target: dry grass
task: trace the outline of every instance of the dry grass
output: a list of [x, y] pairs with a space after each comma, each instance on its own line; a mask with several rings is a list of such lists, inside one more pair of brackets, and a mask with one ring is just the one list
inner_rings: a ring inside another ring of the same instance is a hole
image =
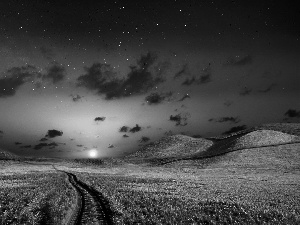
[[[276, 223], [283, 224], [295, 224], [299, 221], [300, 184], [294, 181], [299, 179], [299, 174], [279, 174], [274, 171], [257, 171], [249, 169], [229, 169], [217, 168], [211, 169], [183, 168], [154, 168], [137, 167], [128, 169], [128, 174], [108, 173], [90, 173], [77, 173], [78, 177], [105, 195], [111, 203], [115, 211], [115, 222], [121, 224], [145, 223], [152, 224], [172, 224], [215, 223], [256, 223], [261, 224], [265, 222], [272, 224]], [[120, 172], [126, 170], [126, 168], [119, 168]]]
[[16, 163], [11, 161], [9, 162], [0, 161], [0, 166], [6, 169], [0, 169], [0, 224], [65, 224], [68, 217], [72, 209], [72, 206], [75, 202], [75, 196], [72, 189], [65, 180], [66, 178], [63, 174], [59, 174], [44, 166], [34, 166], [26, 164]]

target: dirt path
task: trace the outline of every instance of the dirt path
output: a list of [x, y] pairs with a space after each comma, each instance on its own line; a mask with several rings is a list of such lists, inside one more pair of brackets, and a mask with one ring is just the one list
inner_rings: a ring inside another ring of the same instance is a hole
[[112, 225], [113, 223], [112, 216], [112, 212], [110, 208], [109, 203], [103, 196], [102, 194], [78, 179], [74, 174], [61, 170], [57, 169], [54, 165], [51, 166], [57, 171], [65, 173], [68, 177], [70, 184], [74, 187], [77, 192], [78, 199], [77, 204], [78, 204], [76, 209], [68, 224], [71, 225], [79, 225], [83, 224], [94, 225]]
[[69, 181], [79, 194], [80, 200], [79, 208], [73, 220], [73, 224], [104, 224], [106, 225], [113, 224], [111, 217], [111, 211], [107, 202], [102, 195], [102, 194], [93, 189], [86, 184], [77, 179], [77, 178], [73, 173], [64, 172], [68, 175]]

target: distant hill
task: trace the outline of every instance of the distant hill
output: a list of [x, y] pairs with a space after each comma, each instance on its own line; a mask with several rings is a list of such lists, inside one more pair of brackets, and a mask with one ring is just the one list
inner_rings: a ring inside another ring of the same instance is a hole
[[233, 151], [245, 149], [262, 147], [267, 146], [271, 146], [285, 144], [289, 143], [300, 142], [300, 137], [298, 136], [285, 133], [279, 131], [269, 130], [255, 130], [245, 134], [234, 135], [225, 139], [215, 141], [213, 145], [204, 152], [200, 153], [195, 157], [208, 157], [222, 154]]
[[14, 154], [0, 149], [0, 160], [7, 160], [16, 159], [20, 158], [18, 156]]
[[300, 123], [274, 123], [272, 124], [265, 124], [260, 126], [254, 127], [255, 130], [259, 129], [263, 129], [270, 130], [278, 131], [289, 134], [296, 135], [300, 136]]
[[283, 124], [268, 124], [237, 132], [219, 137], [206, 139], [204, 138], [194, 138], [183, 135], [175, 135], [163, 138], [155, 142], [149, 144], [143, 147], [136, 152], [123, 158], [127, 161], [142, 163], [148, 162], [153, 163], [164, 163], [181, 160], [205, 158], [225, 154], [229, 152], [246, 149], [257, 148], [267, 146], [274, 146], [300, 142], [300, 124], [285, 123]]
[[143, 147], [136, 152], [124, 158], [127, 159], [141, 159], [162, 158], [186, 157], [191, 155], [199, 153], [205, 151], [209, 147], [213, 145], [213, 141], [202, 138], [195, 138], [183, 135], [172, 135], [174, 136], [165, 137], [159, 140], [149, 144]]

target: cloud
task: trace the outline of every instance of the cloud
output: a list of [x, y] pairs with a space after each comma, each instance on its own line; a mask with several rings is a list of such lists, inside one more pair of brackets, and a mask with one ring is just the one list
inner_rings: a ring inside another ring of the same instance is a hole
[[233, 101], [228, 100], [224, 102], [224, 105], [228, 107], [232, 105], [233, 103]]
[[107, 118], [105, 117], [97, 117], [93, 120], [97, 122], [99, 121], [103, 121]]
[[162, 103], [166, 98], [170, 98], [171, 97], [173, 93], [172, 92], [164, 93], [159, 93], [155, 92], [157, 93], [152, 93], [149, 95], [145, 97], [145, 101], [146, 101], [148, 105], [157, 104]]
[[240, 130], [244, 130], [248, 127], [246, 125], [242, 125], [240, 126], [236, 126], [231, 128], [227, 131], [226, 131], [222, 134], [229, 134], [235, 132], [242, 131]]
[[124, 133], [123, 138], [128, 138], [129, 137], [126, 133], [125, 135]]
[[208, 67], [204, 68], [198, 77], [194, 76], [191, 78], [186, 78], [186, 80], [181, 84], [184, 85], [189, 86], [193, 84], [197, 84], [198, 85], [207, 83], [211, 82], [211, 69], [210, 64]]
[[42, 138], [41, 137], [40, 142], [44, 142], [48, 140], [47, 138]]
[[151, 139], [148, 137], [144, 136], [143, 135], [139, 141], [141, 143], [145, 143], [149, 141]]
[[134, 133], [138, 132], [142, 129], [137, 123], [136, 126], [130, 129], [129, 132]]
[[164, 134], [164, 135], [169, 136], [173, 135], [173, 133], [170, 129], [168, 132], [167, 130]]
[[45, 59], [50, 60], [52, 61], [55, 56], [55, 55], [52, 50], [52, 49], [42, 46], [43, 47], [39, 47], [41, 48], [39, 49], [41, 53]]
[[207, 121], [212, 122], [217, 122], [221, 123], [225, 122], [238, 123], [240, 122], [240, 119], [237, 117], [219, 117], [221, 118], [216, 119], [218, 118], [212, 118]]
[[19, 145], [23, 143], [20, 142], [15, 142], [15, 145]]
[[186, 126], [187, 124], [187, 120], [190, 116], [190, 114], [188, 113], [183, 113], [185, 114], [179, 113], [181, 114], [173, 115], [175, 116], [171, 115], [169, 120], [172, 121], [176, 122], [176, 124], [174, 125], [179, 126]]
[[184, 75], [189, 75], [189, 73], [188, 64], [184, 64], [181, 69], [177, 72], [175, 74], [173, 78], [176, 79]]
[[47, 68], [47, 72], [43, 77], [43, 79], [47, 79], [52, 80], [53, 84], [55, 84], [63, 80], [65, 76], [66, 71], [64, 67], [64, 66], [61, 65], [55, 62], [53, 62], [50, 67]]
[[242, 96], [244, 96], [249, 95], [252, 91], [252, 89], [246, 87], [238, 93]]
[[59, 136], [62, 136], [64, 134], [62, 133], [64, 132], [60, 131], [54, 129], [52, 130], [48, 130], [47, 135], [46, 133], [45, 137], [52, 138]]
[[0, 79], [0, 98], [3, 97], [7, 97], [15, 95], [17, 89], [21, 86], [27, 82], [30, 82], [38, 73], [35, 67], [30, 65], [19, 67], [14, 67], [6, 71], [7, 75], [5, 77], [1, 78]]
[[85, 147], [82, 145], [75, 145], [78, 147]]
[[226, 66], [243, 66], [249, 64], [253, 63], [252, 62], [252, 57], [249, 55], [247, 55], [243, 57], [238, 57], [230, 58], [223, 64]]
[[202, 138], [202, 135], [196, 134], [191, 136], [194, 138]]
[[23, 145], [25, 146], [20, 146], [20, 148], [31, 148], [33, 146], [29, 145]]
[[129, 128], [128, 126], [122, 126], [119, 130], [119, 132], [128, 132]]
[[85, 67], [86, 74], [80, 76], [77, 80], [78, 81], [77, 85], [85, 87], [91, 90], [96, 90], [99, 95], [105, 94], [105, 99], [108, 100], [124, 97], [128, 97], [132, 95], [144, 94], [149, 90], [159, 84], [165, 81], [160, 71], [157, 71], [154, 73], [150, 71], [151, 66], [153, 66], [157, 59], [156, 55], [150, 52], [146, 55], [142, 55], [140, 59], [137, 62], [137, 66], [130, 66], [130, 71], [125, 78], [118, 78], [117, 74], [109, 64], [94, 63], [91, 67]]
[[266, 93], [272, 90], [275, 85], [276, 87], [276, 84], [272, 83], [274, 84], [269, 85], [266, 89], [260, 90], [259, 91], [259, 92], [264, 93]]
[[283, 115], [293, 118], [295, 117], [300, 118], [300, 110], [298, 111], [294, 109], [290, 109]]
[[181, 84], [184, 85], [189, 86], [195, 83], [197, 83], [197, 81], [195, 77], [194, 76], [191, 78], [186, 78], [186, 80]]
[[187, 94], [185, 95], [180, 99], [177, 101], [183, 101], [187, 98], [192, 98], [188, 95], [190, 94]]
[[72, 97], [72, 101], [75, 102], [77, 102], [81, 100], [83, 96], [81, 96], [77, 94], [78, 95], [69, 95]]
[[48, 144], [46, 143], [39, 143], [39, 144], [34, 146], [34, 149], [37, 150], [41, 149], [45, 147], [50, 147], [50, 149], [52, 149], [56, 147], [57, 145], [58, 147], [58, 144], [54, 142]]

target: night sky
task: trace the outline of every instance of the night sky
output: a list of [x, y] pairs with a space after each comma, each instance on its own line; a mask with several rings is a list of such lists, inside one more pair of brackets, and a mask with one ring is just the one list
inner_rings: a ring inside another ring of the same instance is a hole
[[294, 1], [201, 1], [197, 0], [149, 1], [40, 1], [4, 0], [0, 4], [0, 148], [25, 156], [78, 157], [88, 157], [92, 148], [97, 157], [113, 156], [133, 151], [141, 146], [171, 134], [184, 134], [197, 137], [208, 137], [265, 123], [284, 122], [300, 122], [300, 12]]

